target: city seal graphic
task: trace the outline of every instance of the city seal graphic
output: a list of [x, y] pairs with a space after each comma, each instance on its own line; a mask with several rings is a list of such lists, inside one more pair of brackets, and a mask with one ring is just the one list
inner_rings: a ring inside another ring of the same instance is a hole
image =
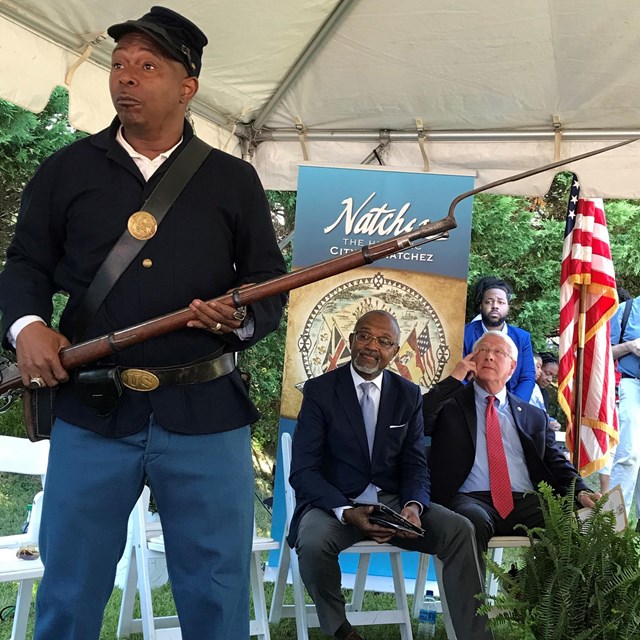
[[439, 381], [444, 367], [451, 355], [442, 323], [429, 301], [421, 294], [402, 282], [386, 278], [380, 271], [371, 276], [359, 276], [332, 289], [317, 302], [307, 318], [297, 344], [307, 378], [316, 377], [350, 361], [349, 336], [357, 319], [368, 311], [383, 310], [392, 314], [399, 322], [401, 333], [399, 351], [389, 365], [390, 369], [422, 387], [424, 392]]

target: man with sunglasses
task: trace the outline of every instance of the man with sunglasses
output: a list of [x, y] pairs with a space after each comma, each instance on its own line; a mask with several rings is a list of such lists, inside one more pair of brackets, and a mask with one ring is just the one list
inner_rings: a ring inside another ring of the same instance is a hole
[[[486, 619], [475, 615], [478, 604], [474, 597], [482, 589], [472, 527], [466, 519], [430, 501], [429, 477], [425, 455], [421, 393], [418, 387], [400, 376], [384, 369], [399, 351], [400, 331], [396, 318], [384, 311], [370, 311], [358, 320], [350, 337], [351, 363], [306, 382], [303, 401], [294, 435], [290, 482], [296, 493], [296, 506], [288, 539], [298, 554], [301, 576], [316, 605], [322, 631], [341, 640], [357, 640], [363, 638], [347, 621], [341, 589], [341, 575], [338, 559], [340, 551], [365, 538], [439, 556], [444, 565], [443, 577], [447, 598], [456, 604], [450, 614], [458, 637], [467, 640], [490, 640], [492, 634], [485, 630]], [[369, 519], [374, 507], [353, 506], [353, 502], [385, 504], [425, 531], [423, 537], [374, 524]]]
[[[451, 376], [441, 382], [424, 397], [426, 433], [432, 437], [429, 459], [432, 483], [432, 497], [439, 503], [467, 517], [474, 524], [481, 567], [489, 539], [495, 535], [518, 535], [514, 528], [518, 524], [534, 527], [544, 525], [538, 497], [533, 492], [543, 480], [561, 494], [566, 494], [575, 479], [577, 503], [585, 507], [592, 507], [601, 494], [592, 494], [580, 476], [558, 447], [546, 413], [507, 391], [506, 385], [516, 366], [519, 351], [512, 339], [502, 331], [487, 331], [476, 341], [472, 352], [456, 365]], [[462, 383], [473, 379], [473, 384]]]

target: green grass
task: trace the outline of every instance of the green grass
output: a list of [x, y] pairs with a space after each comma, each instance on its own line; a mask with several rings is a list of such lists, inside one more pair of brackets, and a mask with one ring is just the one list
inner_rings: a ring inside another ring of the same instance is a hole
[[[120, 605], [122, 594], [121, 590], [115, 589], [106, 608], [100, 640], [115, 640]], [[175, 615], [175, 609], [169, 585], [153, 590], [154, 615]], [[368, 640], [400, 640], [399, 628], [395, 625], [379, 625], [363, 628]], [[272, 640], [295, 640], [296, 636], [295, 621], [291, 619], [284, 619], [277, 625], [270, 626]], [[389, 607], [393, 605], [393, 596], [389, 594], [383, 594], [367, 592], [364, 603], [364, 609], [373, 609]], [[16, 585], [0, 584], [0, 608], [13, 603], [17, 592]], [[0, 623], [0, 640], [6, 640], [10, 639], [11, 619]], [[435, 640], [446, 640], [443, 622], [440, 618], [436, 632]], [[309, 634], [310, 640], [319, 640], [327, 637], [318, 629], [310, 629]], [[272, 583], [265, 583], [265, 594], [269, 604], [273, 587]], [[142, 640], [142, 634], [132, 634], [129, 640]], [[28, 635], [30, 637], [33, 627], [33, 613], [30, 619]], [[286, 602], [292, 602], [292, 596], [288, 593]], [[137, 605], [134, 615], [139, 616], [139, 609]], [[414, 635], [417, 628], [417, 622], [414, 621]]]
[[[115, 640], [122, 591], [115, 589], [106, 608], [100, 640]], [[159, 615], [175, 615], [175, 609], [169, 585], [153, 590], [154, 614]], [[360, 628], [368, 640], [400, 640], [400, 633], [397, 625], [379, 625]], [[270, 625], [271, 640], [296, 640], [295, 620], [291, 619], [284, 619], [277, 625]], [[393, 604], [393, 595], [367, 592], [364, 601], [364, 609], [390, 608]], [[0, 603], [5, 603], [14, 602], [17, 589], [15, 585], [0, 584]], [[447, 640], [442, 616], [438, 615], [435, 640]], [[11, 621], [0, 622], [0, 640], [10, 639]], [[318, 629], [309, 629], [309, 640], [327, 639], [325, 635]], [[513, 634], [508, 635], [503, 632], [495, 632], [495, 640], [522, 640]], [[273, 588], [272, 583], [265, 583], [265, 593], [269, 604]], [[31, 614], [27, 638], [31, 636], [33, 629], [33, 613]], [[129, 640], [143, 640], [142, 634], [132, 634]], [[288, 591], [285, 602], [292, 602], [292, 596]], [[417, 621], [413, 621], [414, 638], [417, 630]], [[409, 610], [412, 606], [412, 597], [409, 595]], [[139, 615], [139, 610], [137, 606], [134, 615]], [[6, 605], [0, 604], [0, 608]]]
[[[40, 488], [39, 479], [26, 476], [0, 474], [0, 535], [14, 534], [19, 532], [26, 513], [27, 506]], [[115, 588], [106, 608], [100, 640], [115, 640], [122, 592]], [[153, 591], [154, 614], [160, 616], [175, 615], [175, 608], [169, 584]], [[264, 508], [259, 499], [268, 492], [268, 488], [258, 486], [255, 508], [257, 531], [264, 536], [270, 533], [270, 513]], [[400, 634], [396, 625], [380, 625], [366, 628], [366, 636], [368, 640], [399, 640]], [[272, 640], [296, 640], [295, 622], [291, 619], [284, 619], [280, 624], [271, 626]], [[391, 608], [394, 603], [394, 595], [366, 592], [364, 604], [365, 609]], [[13, 605], [17, 595], [17, 583], [0, 583], [0, 610]], [[10, 639], [12, 620], [6, 615], [6, 620], [0, 620], [0, 640]], [[319, 629], [311, 629], [309, 633], [310, 640], [325, 638]], [[435, 640], [447, 640], [442, 620]], [[266, 600], [270, 605], [273, 583], [265, 583]], [[28, 637], [33, 633], [33, 609], [30, 617]], [[293, 598], [289, 586], [285, 602], [293, 603]], [[142, 634], [131, 634], [131, 640], [142, 640]], [[134, 615], [140, 616], [138, 603]]]
[[[26, 511], [26, 507], [40, 487], [39, 479], [35, 478], [4, 474], [0, 474], [0, 535], [19, 533]], [[106, 608], [100, 640], [115, 640], [122, 592], [115, 588]], [[166, 585], [153, 591], [154, 613], [159, 616], [174, 615], [175, 611], [170, 586]], [[367, 640], [400, 640], [400, 634], [397, 625], [380, 625], [363, 628]], [[392, 608], [394, 604], [394, 595], [385, 593], [366, 592], [363, 609], [377, 609]], [[272, 640], [295, 640], [296, 636], [295, 623], [293, 619], [286, 619], [270, 627]], [[14, 604], [17, 593], [17, 583], [0, 583], [0, 611]], [[256, 520], [258, 533], [266, 536], [270, 530], [270, 514], [256, 497]], [[0, 621], [0, 640], [9, 640], [12, 621], [8, 618]], [[442, 617], [438, 616], [438, 623], [435, 640], [447, 640]], [[310, 640], [319, 640], [325, 637], [319, 629], [310, 629], [309, 634]], [[505, 555], [505, 563], [516, 560], [518, 550], [506, 550]], [[268, 605], [270, 605], [273, 583], [265, 583], [265, 593]], [[520, 640], [515, 637], [496, 634], [496, 640]], [[258, 486], [258, 494], [260, 498], [268, 494], [268, 488]], [[33, 633], [33, 610], [30, 619], [28, 637]], [[289, 586], [285, 602], [293, 603]], [[142, 634], [132, 634], [130, 640], [142, 640]], [[411, 611], [413, 598], [409, 595], [409, 608]], [[417, 621], [413, 621], [414, 635], [417, 629]], [[137, 604], [135, 615], [140, 616]]]

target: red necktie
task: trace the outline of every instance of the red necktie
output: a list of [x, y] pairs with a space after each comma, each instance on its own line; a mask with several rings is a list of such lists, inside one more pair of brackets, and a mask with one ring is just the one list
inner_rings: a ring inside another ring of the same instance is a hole
[[495, 396], [488, 395], [487, 400], [487, 405], [485, 418], [486, 424], [486, 436], [491, 494], [493, 503], [500, 516], [504, 519], [510, 514], [514, 507], [512, 491], [507, 462], [504, 449], [498, 414], [495, 407]]

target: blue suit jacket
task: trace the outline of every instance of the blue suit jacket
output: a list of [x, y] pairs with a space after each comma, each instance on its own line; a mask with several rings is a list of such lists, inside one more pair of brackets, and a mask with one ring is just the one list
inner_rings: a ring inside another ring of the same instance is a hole
[[[442, 384], [440, 391], [445, 397], [454, 392], [452, 397], [439, 406], [442, 399], [434, 389], [425, 398], [425, 411], [429, 416], [427, 431], [431, 438], [429, 457], [433, 500], [447, 507], [466, 479], [474, 464], [477, 428], [474, 388], [471, 384], [464, 386], [460, 383], [456, 386], [451, 379], [447, 379], [447, 384]], [[589, 489], [575, 469], [556, 445], [554, 431], [549, 427], [548, 417], [544, 411], [525, 402], [509, 392], [507, 395], [522, 447], [530, 478], [535, 488], [542, 480], [564, 495], [570, 487], [572, 481], [577, 477], [576, 492]]]
[[296, 493], [296, 508], [289, 532], [289, 544], [294, 545], [300, 519], [312, 506], [330, 512], [334, 508], [344, 506], [363, 492], [370, 482], [383, 491], [399, 495], [401, 505], [413, 499], [428, 508], [430, 501], [430, 484], [425, 452], [422, 401], [419, 388], [396, 374], [385, 370], [373, 451], [370, 459], [364, 423], [349, 364], [305, 382], [303, 401], [293, 438], [292, 463], [290, 482]]
[[[534, 360], [530, 334], [524, 330], [507, 323], [507, 332], [516, 345], [518, 352], [517, 365], [511, 378], [507, 383], [507, 390], [529, 403], [534, 387], [536, 378]], [[473, 346], [483, 333], [482, 320], [477, 320], [465, 325], [463, 357], [467, 355], [473, 351]]]

